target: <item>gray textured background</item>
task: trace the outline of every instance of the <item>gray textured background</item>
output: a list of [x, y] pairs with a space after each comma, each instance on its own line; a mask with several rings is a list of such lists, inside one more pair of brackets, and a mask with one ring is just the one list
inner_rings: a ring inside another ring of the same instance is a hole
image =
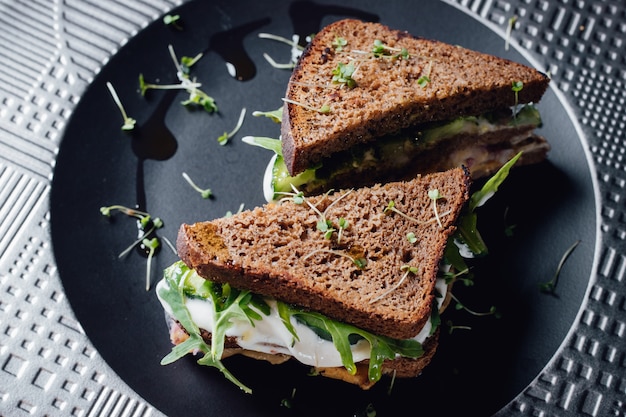
[[[129, 416], [161, 415], [124, 384], [99, 356], [78, 324], [64, 295], [50, 247], [48, 201], [52, 171], [63, 130], [83, 91], [107, 60], [137, 32], [183, 0], [0, 0], [0, 235], [0, 415]], [[501, 33], [512, 15], [519, 17], [511, 38], [547, 70], [579, 119], [596, 172], [598, 195], [601, 200], [599, 252], [587, 295], [574, 328], [560, 352], [526, 391], [505, 410], [507, 415], [547, 416], [552, 415], [626, 416], [626, 217], [623, 200], [626, 195], [626, 92], [626, 1], [449, 0]]]

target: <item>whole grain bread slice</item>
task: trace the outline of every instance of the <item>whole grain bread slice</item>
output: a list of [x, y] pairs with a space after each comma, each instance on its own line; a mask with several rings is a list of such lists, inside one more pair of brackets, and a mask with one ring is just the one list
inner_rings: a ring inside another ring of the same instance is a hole
[[[328, 25], [318, 32], [301, 56], [287, 86], [281, 129], [282, 151], [289, 173], [294, 175], [318, 163], [325, 157], [385, 134], [389, 134], [419, 123], [449, 119], [464, 115], [477, 115], [492, 110], [540, 100], [549, 83], [548, 77], [533, 68], [501, 58], [437, 41], [415, 37], [404, 31], [394, 30], [381, 24], [345, 19]], [[355, 70], [350, 77], [342, 77], [338, 70], [339, 66], [353, 64]], [[375, 40], [388, 48], [377, 56], [372, 53]], [[514, 92], [512, 86], [519, 81], [523, 86], [520, 91]], [[353, 79], [355, 85], [350, 88], [348, 80]]]
[[[201, 276], [214, 281], [230, 283], [233, 287], [248, 290], [325, 314], [330, 317], [385, 336], [401, 339], [414, 337], [430, 317], [437, 271], [448, 238], [455, 230], [455, 221], [468, 198], [469, 176], [463, 168], [457, 168], [449, 171], [421, 176], [405, 182], [397, 182], [309, 197], [298, 203], [291, 198], [216, 220], [181, 226], [177, 241], [179, 257]], [[332, 231], [319, 231], [319, 221]], [[418, 239], [414, 243], [406, 238], [412, 232]]]

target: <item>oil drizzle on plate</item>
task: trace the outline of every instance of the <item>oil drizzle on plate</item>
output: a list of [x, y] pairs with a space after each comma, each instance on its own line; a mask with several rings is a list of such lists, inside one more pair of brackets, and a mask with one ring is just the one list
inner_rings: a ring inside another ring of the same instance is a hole
[[240, 81], [246, 81], [252, 79], [256, 74], [256, 66], [244, 48], [243, 41], [247, 35], [263, 26], [268, 24], [271, 20], [270, 18], [265, 18], [250, 22], [246, 24], [225, 31], [219, 32], [211, 36], [209, 43], [209, 48], [218, 54], [224, 61], [230, 75]]

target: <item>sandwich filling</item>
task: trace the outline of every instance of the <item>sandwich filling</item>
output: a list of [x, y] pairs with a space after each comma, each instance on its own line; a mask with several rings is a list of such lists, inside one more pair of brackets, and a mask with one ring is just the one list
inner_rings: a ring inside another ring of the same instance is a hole
[[[346, 184], [352, 184], [360, 180], [364, 186], [372, 182], [395, 180], [404, 176], [411, 177], [416, 169], [421, 173], [441, 171], [465, 165], [474, 179], [482, 177], [493, 173], [519, 152], [523, 152], [526, 159], [535, 154], [545, 155], [549, 148], [548, 143], [542, 138], [533, 134], [534, 130], [542, 125], [541, 117], [535, 105], [527, 104], [518, 109], [508, 109], [478, 116], [459, 117], [451, 121], [428, 123], [357, 146], [347, 151], [340, 152], [297, 175], [290, 175], [284, 161], [279, 140], [266, 138], [248, 137], [243, 138], [244, 142], [272, 150], [276, 153], [270, 160], [266, 169], [263, 182], [264, 196], [267, 201], [274, 201], [284, 193], [291, 192], [294, 186], [308, 195], [327, 191], [332, 188], [345, 188]], [[274, 112], [260, 113], [279, 121], [282, 113], [280, 109]]]
[[[316, 326], [315, 321], [303, 319], [296, 314], [290, 314], [287, 318], [284, 313], [286, 306], [271, 298], [256, 296], [261, 298], [263, 303], [250, 304], [250, 308], [259, 320], [246, 316], [232, 317], [227, 323], [221, 322], [212, 299], [203, 294], [203, 285], [207, 282], [181, 263], [170, 268], [169, 275], [176, 275], [173, 280], [162, 279], [157, 286], [157, 293], [165, 311], [171, 317], [177, 317], [174, 308], [163, 296], [172, 291], [171, 283], [177, 281], [184, 288], [181, 301], [193, 322], [201, 329], [211, 334], [222, 332], [216, 326], [225, 325], [224, 336], [233, 339], [238, 347], [249, 351], [265, 353], [271, 355], [284, 354], [292, 357], [304, 364], [315, 367], [335, 367], [350, 366], [342, 356], [350, 354], [354, 363], [370, 359], [372, 350], [369, 340], [362, 337], [352, 337], [348, 346], [350, 352], [342, 351], [346, 347], [339, 347], [320, 325]], [[433, 334], [437, 326], [436, 314], [413, 339], [416, 354], [420, 350], [420, 346]], [[447, 291], [446, 279], [438, 279], [436, 287], [438, 292], [436, 312], [442, 307]], [[171, 337], [175, 343], [180, 341], [179, 329], [172, 328]], [[330, 321], [324, 317], [321, 321]], [[394, 354], [400, 356], [400, 351]]]

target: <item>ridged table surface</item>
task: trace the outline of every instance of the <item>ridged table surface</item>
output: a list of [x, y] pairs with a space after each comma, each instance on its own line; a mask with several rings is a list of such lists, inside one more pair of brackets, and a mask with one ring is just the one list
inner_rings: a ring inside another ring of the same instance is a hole
[[[70, 0], [0, 0], [0, 227], [0, 415], [136, 416], [161, 415], [118, 378], [94, 349], [78, 323], [65, 296], [51, 249], [49, 225], [49, 192], [55, 161], [65, 126], [84, 90], [110, 57], [134, 35], [183, 0], [120, 1]], [[626, 195], [626, 93], [626, 4], [622, 1], [579, 0], [461, 1], [449, 2], [502, 32], [511, 16], [518, 16], [510, 41], [518, 44], [539, 62], [565, 97], [582, 128], [595, 172], [601, 206], [599, 217], [599, 249], [588, 292], [573, 329], [557, 356], [525, 391], [505, 410], [506, 414], [536, 416], [559, 415], [626, 416], [626, 216], [623, 199]]]

